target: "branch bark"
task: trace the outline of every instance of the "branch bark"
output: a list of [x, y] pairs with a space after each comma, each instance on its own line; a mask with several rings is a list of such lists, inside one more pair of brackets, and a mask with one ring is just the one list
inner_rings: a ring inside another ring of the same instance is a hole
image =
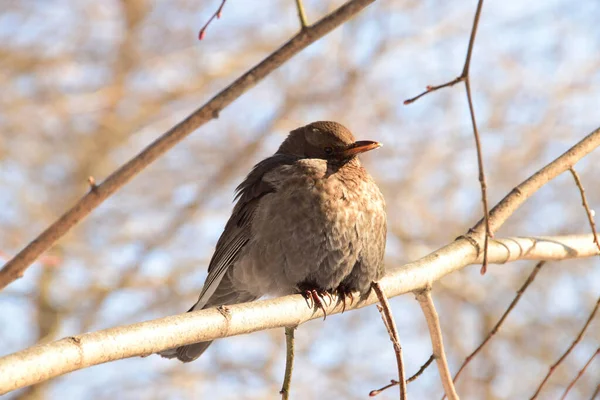
[[416, 293], [416, 298], [420, 305], [426, 320], [432, 344], [433, 354], [437, 364], [440, 377], [446, 397], [450, 400], [458, 400], [459, 398], [456, 392], [449, 369], [444, 348], [442, 334], [438, 315], [434, 305], [431, 293], [431, 288], [429, 287]]
[[198, 128], [218, 116], [222, 110], [299, 52], [354, 16], [376, 0], [351, 0], [316, 23], [302, 30], [290, 40], [254, 67], [244, 74], [181, 122], [165, 133], [132, 159], [110, 175], [102, 184], [97, 185], [84, 196], [70, 209], [23, 249], [0, 270], [0, 290], [23, 275], [24, 271], [43, 253], [104, 201], [150, 164]]
[[295, 340], [294, 333], [296, 326], [291, 327], [285, 327], [286, 345], [286, 363], [284, 375], [284, 379], [280, 393], [282, 396], [282, 400], [288, 400], [290, 392], [292, 375], [293, 371], [293, 366], [295, 355]]
[[[249, 333], [272, 328], [298, 325], [310, 320], [323, 317], [323, 311], [309, 309], [303, 296], [293, 295], [284, 297], [236, 305], [227, 307], [229, 312], [225, 314], [214, 308], [80, 335], [37, 346], [0, 358], [0, 394], [43, 381], [69, 372], [120, 359], [138, 356], [146, 356], [162, 350], [196, 342]], [[391, 297], [425, 288], [446, 275], [471, 264], [479, 263], [478, 251], [473, 241], [464, 236], [419, 260], [392, 271], [380, 282], [382, 289]], [[490, 241], [488, 256], [490, 263], [501, 263], [522, 259], [553, 260], [593, 256], [600, 254], [593, 240], [593, 234], [585, 235], [530, 238], [511, 238]], [[372, 293], [363, 301], [348, 305], [347, 310], [364, 307], [379, 302], [376, 294]], [[342, 312], [342, 305], [334, 303], [325, 308], [328, 315]]]
[[397, 362], [398, 372], [399, 396], [400, 400], [407, 400], [407, 391], [402, 352], [402, 347], [401, 347], [398, 333], [389, 302], [385, 293], [381, 288], [378, 282], [374, 282], [372, 286], [378, 298], [381, 305], [378, 308], [381, 314], [385, 326], [392, 342]]

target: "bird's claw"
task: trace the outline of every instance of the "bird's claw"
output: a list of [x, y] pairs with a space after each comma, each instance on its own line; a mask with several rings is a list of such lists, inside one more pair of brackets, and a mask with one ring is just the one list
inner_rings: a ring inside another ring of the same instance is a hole
[[331, 305], [333, 300], [332, 296], [328, 291], [319, 289], [307, 289], [309, 290], [304, 290], [302, 294], [305, 298], [309, 307], [312, 308], [322, 309], [324, 316], [325, 321], [327, 314], [325, 306], [326, 306], [325, 297], [329, 298], [329, 305]]
[[342, 313], [345, 312], [346, 308], [346, 299], [349, 298], [350, 300], [350, 305], [352, 305], [354, 301], [354, 297], [353, 292], [344, 288], [338, 288], [336, 292], [337, 295], [339, 299], [340, 300], [337, 300], [342, 302]]

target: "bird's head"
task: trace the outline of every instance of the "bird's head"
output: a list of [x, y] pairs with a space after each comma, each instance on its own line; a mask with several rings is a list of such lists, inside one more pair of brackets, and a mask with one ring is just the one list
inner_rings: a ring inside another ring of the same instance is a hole
[[356, 141], [353, 135], [349, 130], [339, 123], [328, 121], [318, 121], [291, 131], [287, 138], [281, 145], [277, 153], [298, 156], [304, 158], [315, 158], [328, 160], [332, 161], [343, 162], [353, 159], [358, 154], [375, 149], [382, 146], [379, 142], [371, 141]]

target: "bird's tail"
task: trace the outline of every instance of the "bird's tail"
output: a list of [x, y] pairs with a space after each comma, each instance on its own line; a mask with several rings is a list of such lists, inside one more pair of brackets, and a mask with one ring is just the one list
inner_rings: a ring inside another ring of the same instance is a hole
[[[171, 359], [172, 358], [176, 358], [185, 363], [190, 362], [198, 358], [210, 345], [212, 341], [206, 342], [201, 342], [183, 346], [176, 348], [166, 350], [158, 353], [162, 357]], [[187, 311], [189, 312], [194, 311], [198, 302]], [[208, 308], [207, 306], [201, 308], [201, 309]]]
[[[200, 298], [198, 302], [192, 306], [188, 312], [219, 306], [236, 304], [255, 300], [258, 296], [252, 295], [246, 292], [240, 292], [234, 289], [228, 277], [225, 277], [214, 292], [207, 301]], [[157, 353], [165, 358], [176, 358], [185, 363], [190, 362], [201, 356], [213, 341], [200, 342], [171, 349]]]

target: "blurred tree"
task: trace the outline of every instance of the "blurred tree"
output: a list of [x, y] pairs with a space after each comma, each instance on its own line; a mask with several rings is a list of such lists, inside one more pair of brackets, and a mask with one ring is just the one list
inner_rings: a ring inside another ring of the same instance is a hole
[[[256, 161], [273, 152], [288, 130], [317, 119], [339, 120], [358, 135], [382, 141], [386, 147], [363, 159], [387, 197], [390, 230], [387, 260], [389, 270], [424, 255], [459, 236], [481, 217], [477, 167], [468, 112], [462, 89], [445, 89], [406, 107], [401, 104], [428, 84], [443, 83], [461, 69], [475, 3], [433, 1], [377, 2], [355, 19], [302, 53], [224, 111], [219, 118], [185, 140], [97, 209], [20, 279], [0, 293], [0, 354], [8, 354], [36, 343], [76, 333], [178, 313], [197, 296], [213, 246], [230, 211], [233, 188]], [[221, 19], [212, 23], [203, 42], [197, 42], [196, 31], [221, 3], [217, 0], [202, 4], [190, 0], [83, 2], [0, 2], [0, 251], [13, 255], [86, 191], [88, 175], [101, 180], [297, 31], [298, 19], [294, 1], [271, 1], [259, 7], [250, 2], [228, 2]], [[509, 1], [485, 4], [471, 69], [471, 82], [482, 139], [491, 204], [597, 126], [598, 95], [600, 87], [600, 37], [596, 28], [600, 4], [594, 1]], [[155, 357], [127, 360], [95, 367], [10, 394], [7, 398], [157, 398], [275, 398], [279, 390], [285, 355], [283, 331], [275, 330], [219, 341], [200, 361], [185, 366]], [[596, 259], [547, 264], [489, 346], [465, 369], [457, 388], [463, 399], [510, 399], [530, 397], [550, 366], [574, 338], [597, 299], [600, 275]], [[362, 398], [394, 376], [395, 360], [377, 311], [373, 307], [303, 325], [297, 333], [297, 355], [293, 389], [294, 398]], [[446, 277], [433, 288], [453, 372], [487, 334], [529, 272], [531, 263], [519, 262], [502, 267], [492, 266], [483, 278], [475, 266]], [[589, 232], [588, 223], [571, 177], [566, 173], [538, 192], [501, 228], [500, 235], [561, 234]], [[430, 346], [423, 317], [412, 297], [392, 298], [409, 375], [427, 359]], [[545, 387], [544, 396], [556, 398], [599, 346], [600, 328], [596, 318], [582, 342], [562, 364]], [[577, 164], [591, 208], [599, 204], [597, 153]], [[443, 393], [434, 367], [408, 387], [412, 398], [433, 398]], [[600, 363], [594, 362], [571, 391], [571, 398], [589, 398], [599, 383]], [[309, 23], [343, 2], [304, 1]], [[381, 399], [397, 397], [393, 390], [380, 394]]]

